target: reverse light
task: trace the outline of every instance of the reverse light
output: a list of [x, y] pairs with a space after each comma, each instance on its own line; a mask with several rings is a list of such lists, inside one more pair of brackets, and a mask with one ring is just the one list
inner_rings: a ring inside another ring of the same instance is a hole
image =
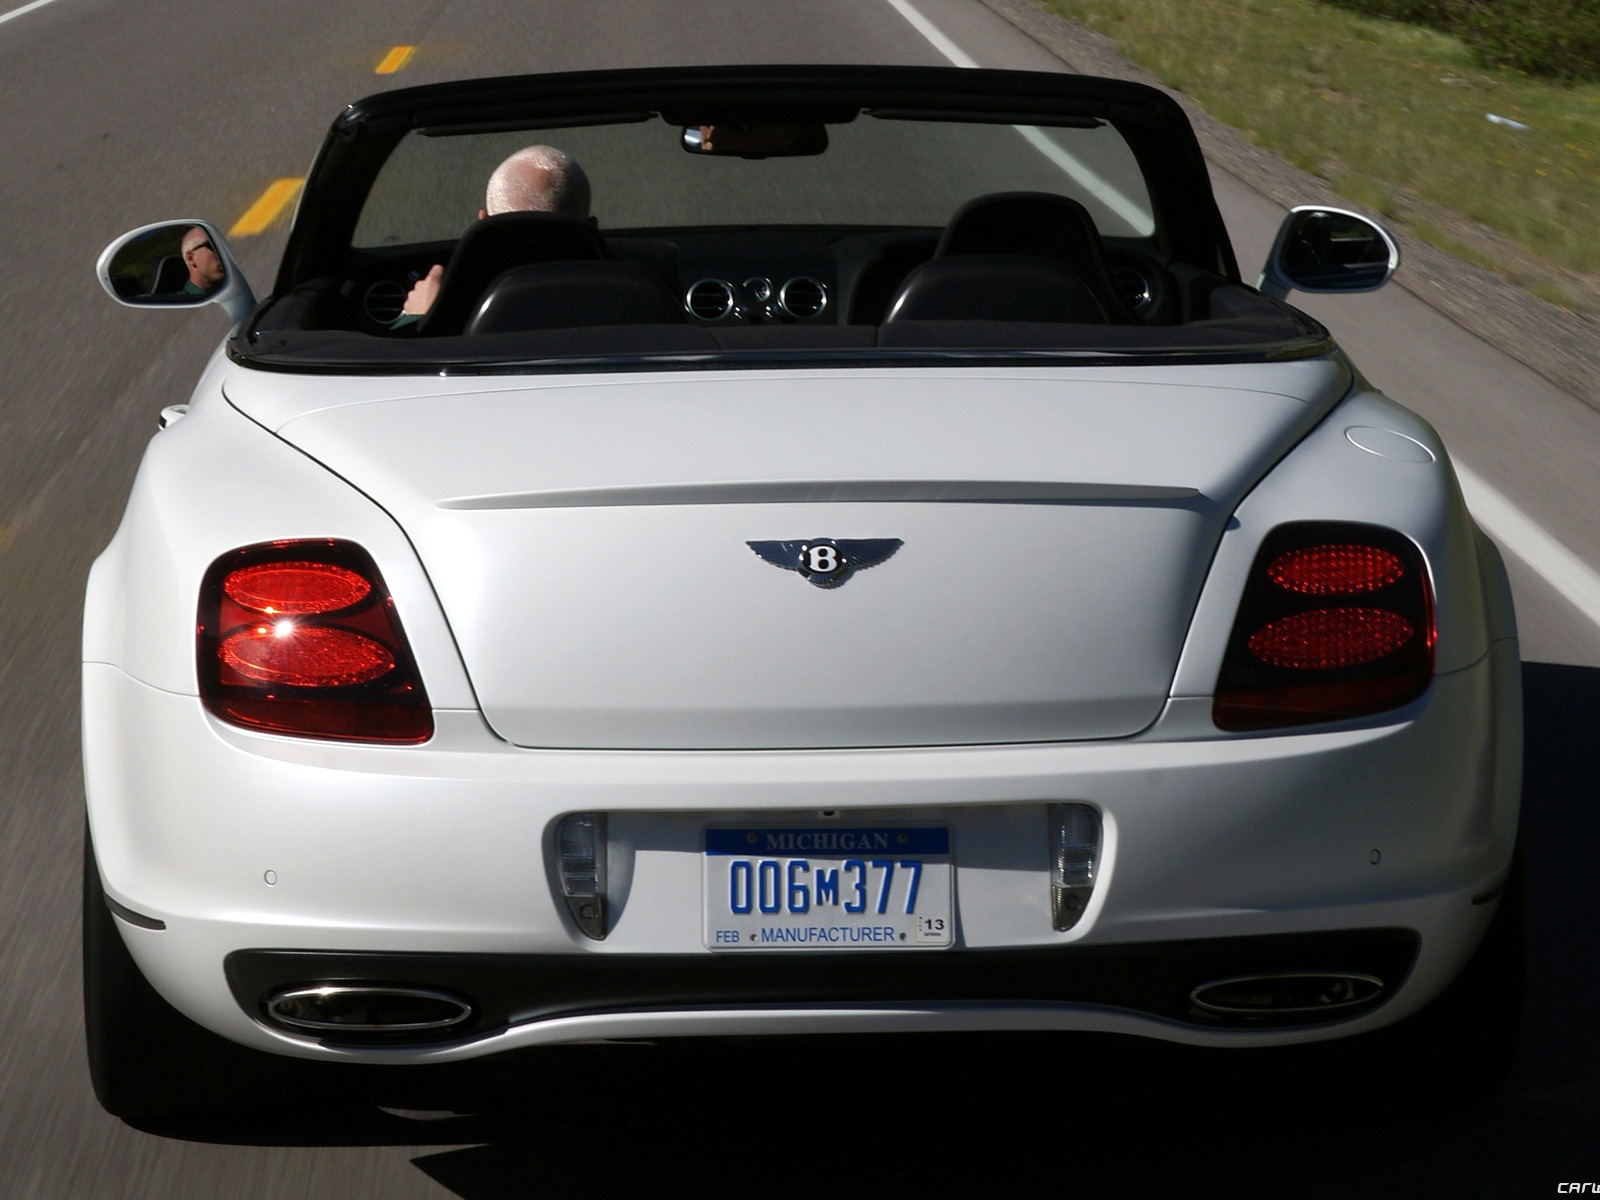
[[1277, 527], [1265, 539], [1250, 572], [1214, 694], [1213, 717], [1216, 726], [1229, 731], [1259, 730], [1348, 718], [1384, 711], [1409, 702], [1424, 693], [1432, 679], [1436, 635], [1431, 587], [1421, 553], [1415, 545], [1395, 531], [1376, 526], [1340, 523], [1301, 523]]
[[202, 585], [197, 625], [197, 662], [201, 697], [209, 712], [230, 723], [281, 734], [370, 742], [415, 743], [427, 740], [433, 732], [431, 709], [393, 603], [371, 558], [354, 543], [325, 539], [269, 543], [236, 550], [213, 563]]
[[558, 874], [569, 910], [581, 930], [591, 939], [603, 940], [607, 933], [607, 853], [605, 813], [575, 813], [563, 817], [556, 830], [556, 847]]
[[1070, 929], [1077, 923], [1086, 908], [1097, 878], [1102, 834], [1102, 819], [1099, 810], [1090, 805], [1079, 803], [1061, 803], [1048, 806], [1051, 873], [1052, 926], [1059, 931]]

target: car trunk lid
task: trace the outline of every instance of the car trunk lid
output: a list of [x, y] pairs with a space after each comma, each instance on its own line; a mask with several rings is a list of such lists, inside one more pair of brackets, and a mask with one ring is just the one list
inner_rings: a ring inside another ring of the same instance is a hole
[[[1122, 737], [1148, 727], [1163, 707], [1198, 594], [1226, 520], [1247, 489], [1337, 401], [1349, 379], [1337, 362], [1322, 360], [1253, 368], [703, 372], [522, 379], [305, 379], [240, 372], [226, 386], [230, 401], [370, 496], [405, 528], [433, 582], [489, 725], [515, 745], [580, 748], [777, 748], [997, 743]], [[771, 559], [826, 541], [899, 543], [884, 561], [828, 588]]]

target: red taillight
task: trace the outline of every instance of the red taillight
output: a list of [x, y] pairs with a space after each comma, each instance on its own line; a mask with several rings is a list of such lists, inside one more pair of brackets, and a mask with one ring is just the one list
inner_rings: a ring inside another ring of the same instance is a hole
[[1286, 616], [1257, 629], [1247, 640], [1247, 649], [1258, 659], [1273, 666], [1307, 670], [1330, 670], [1361, 665], [1384, 657], [1398, 650], [1414, 632], [1411, 623], [1397, 613], [1366, 607], [1325, 608]]
[[1215, 690], [1213, 716], [1219, 728], [1242, 731], [1291, 726], [1365, 715], [1400, 706], [1420, 696], [1432, 680], [1435, 635], [1431, 589], [1422, 557], [1415, 545], [1394, 531], [1372, 526], [1308, 522], [1280, 527], [1267, 536], [1252, 568]]
[[224, 665], [244, 677], [260, 683], [319, 688], [350, 686], [371, 682], [394, 670], [395, 656], [379, 642], [354, 631], [282, 620], [272, 625], [248, 627], [227, 635], [218, 650]]
[[228, 598], [246, 608], [267, 614], [318, 614], [348, 608], [366, 598], [372, 592], [372, 584], [357, 572], [329, 563], [292, 561], [263, 563], [230, 571], [223, 580], [223, 591]]
[[198, 668], [201, 696], [209, 711], [229, 722], [277, 733], [344, 740], [416, 743], [432, 736], [431, 709], [392, 602], [374, 564], [364, 551], [349, 542], [321, 540], [274, 543], [243, 548], [216, 561], [202, 585], [198, 623]]
[[1399, 580], [1406, 570], [1400, 557], [1388, 551], [1372, 546], [1345, 544], [1308, 546], [1280, 555], [1267, 566], [1267, 574], [1272, 581], [1292, 592], [1310, 595], [1351, 595], [1378, 590]]

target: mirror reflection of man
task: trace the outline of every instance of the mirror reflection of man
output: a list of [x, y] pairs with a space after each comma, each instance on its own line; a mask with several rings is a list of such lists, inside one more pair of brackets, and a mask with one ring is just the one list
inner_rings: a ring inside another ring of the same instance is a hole
[[182, 254], [189, 276], [182, 289], [184, 295], [204, 295], [215, 289], [225, 279], [226, 271], [220, 256], [205, 229], [197, 226], [187, 230], [182, 241]]
[[709, 154], [745, 154], [756, 155], [783, 154], [792, 150], [800, 140], [802, 129], [798, 124], [745, 126], [703, 124], [699, 126], [701, 152]]
[[[546, 145], [533, 145], [518, 151], [502, 162], [491, 175], [487, 185], [485, 207], [478, 212], [478, 218], [515, 212], [543, 212], [585, 217], [590, 216], [591, 190], [587, 176], [577, 162], [560, 150]], [[418, 320], [430, 310], [439, 293], [445, 268], [437, 263], [412, 286], [402, 309], [402, 314], [392, 327], [401, 328]]]

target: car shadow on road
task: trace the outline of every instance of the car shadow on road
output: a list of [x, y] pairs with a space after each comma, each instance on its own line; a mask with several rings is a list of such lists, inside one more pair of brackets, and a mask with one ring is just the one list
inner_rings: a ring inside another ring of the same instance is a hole
[[418, 1170], [463, 1200], [489, 1200], [568, 1191], [596, 1197], [653, 1195], [689, 1184], [705, 1195], [817, 1196], [874, 1194], [1141, 1197], [1160, 1194], [1293, 1196], [1548, 1195], [1560, 1180], [1600, 1178], [1600, 1152], [1593, 1148], [1593, 1114], [1600, 1110], [1600, 1022], [1593, 1021], [1593, 999], [1600, 987], [1600, 911], [1590, 888], [1600, 828], [1600, 669], [1525, 663], [1526, 755], [1523, 835], [1528, 869], [1528, 995], [1518, 1053], [1508, 1084], [1488, 1096], [1430, 1094], [1426, 1080], [1404, 1079], [1384, 1056], [1339, 1043], [1277, 1051], [1206, 1051], [1105, 1036], [923, 1036], [756, 1041], [536, 1052], [472, 1083], [482, 1116], [364, 1111], [272, 1129], [219, 1126], [178, 1136], [262, 1144], [367, 1144], [439, 1148], [411, 1159]]

